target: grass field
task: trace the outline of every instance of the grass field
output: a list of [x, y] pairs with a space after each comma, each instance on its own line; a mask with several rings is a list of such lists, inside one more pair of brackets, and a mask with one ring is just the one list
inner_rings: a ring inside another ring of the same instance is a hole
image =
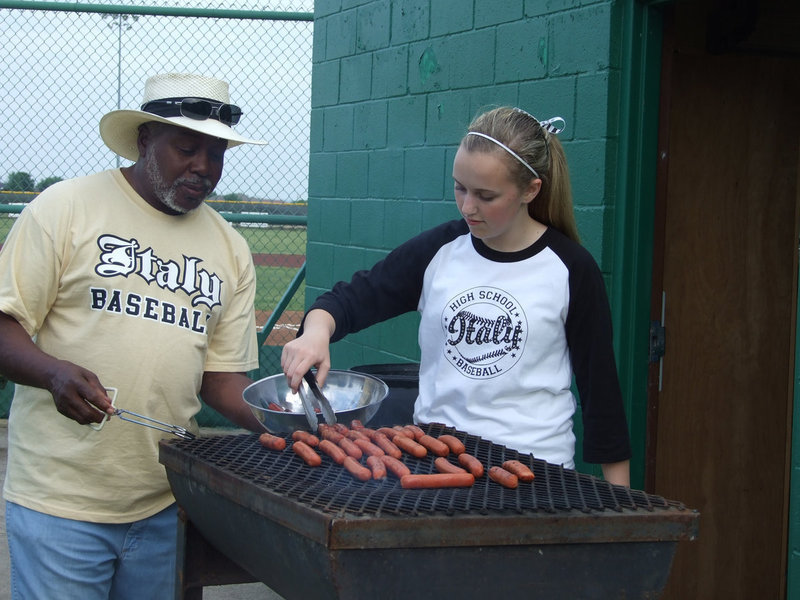
[[9, 214], [2, 213], [0, 216], [0, 241], [5, 240], [5, 239], [13, 224], [15, 220]]
[[[274, 227], [236, 227], [247, 241], [253, 254], [295, 254], [304, 255], [306, 244], [306, 227]], [[257, 284], [255, 307], [257, 311], [272, 311], [286, 291], [297, 272], [297, 268], [293, 268], [277, 266], [256, 266]], [[304, 284], [302, 284], [286, 309], [290, 311], [303, 311]], [[263, 325], [262, 319], [258, 318], [258, 324]]]
[[[302, 227], [242, 227], [235, 227], [245, 238], [254, 254], [286, 254], [305, 255], [306, 229]], [[270, 313], [280, 300], [297, 272], [296, 268], [277, 266], [256, 266], [257, 279], [256, 310], [260, 313]], [[5, 239], [15, 219], [7, 214], [0, 212], [0, 241]], [[287, 311], [303, 311], [304, 283], [287, 306]], [[266, 319], [259, 318], [259, 325], [263, 325]]]
[[306, 227], [283, 227], [279, 226], [263, 227], [242, 227], [237, 225], [236, 229], [247, 241], [253, 253], [280, 254], [304, 254], [306, 242]]

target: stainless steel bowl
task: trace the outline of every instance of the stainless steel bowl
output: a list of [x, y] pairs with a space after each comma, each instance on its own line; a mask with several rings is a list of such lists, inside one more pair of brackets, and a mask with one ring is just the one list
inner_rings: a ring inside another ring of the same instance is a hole
[[[298, 430], [309, 430], [309, 426], [299, 394], [293, 392], [288, 386], [285, 375], [279, 374], [260, 379], [243, 390], [243, 397], [255, 416], [267, 430], [273, 433], [288, 433]], [[330, 402], [338, 421], [348, 426], [352, 420], [357, 419], [366, 425], [378, 410], [389, 390], [388, 385], [377, 377], [345, 370], [330, 370], [322, 390]], [[268, 408], [271, 402], [285, 410], [275, 410]], [[320, 413], [318, 422], [325, 423]]]

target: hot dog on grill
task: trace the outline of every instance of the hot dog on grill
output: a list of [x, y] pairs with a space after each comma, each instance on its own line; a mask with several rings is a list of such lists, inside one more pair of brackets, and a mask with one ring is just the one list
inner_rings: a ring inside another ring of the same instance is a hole
[[360, 439], [355, 439], [354, 442], [362, 451], [365, 454], [369, 456], [378, 456], [386, 454], [380, 447], [370, 441], [366, 438], [362, 438]]
[[418, 443], [413, 439], [402, 434], [399, 434], [394, 437], [392, 441], [395, 445], [403, 451], [408, 453], [418, 458], [424, 458], [427, 454], [427, 449]]
[[396, 432], [396, 435], [403, 435], [410, 438], [414, 439], [414, 434], [411, 430], [399, 425], [396, 425], [391, 428]]
[[510, 472], [499, 466], [492, 466], [489, 470], [489, 478], [503, 486], [510, 489], [514, 489], [518, 487], [518, 480], [517, 476]]
[[259, 441], [261, 445], [269, 449], [274, 450], [284, 450], [286, 447], [286, 441], [284, 438], [273, 435], [265, 432], [259, 436]]
[[315, 467], [320, 466], [322, 461], [320, 456], [315, 452], [313, 448], [304, 442], [300, 441], [295, 441], [292, 445], [292, 450], [310, 466]]
[[406, 475], [412, 474], [411, 473], [410, 469], [401, 461], [387, 454], [378, 458], [386, 465], [388, 471], [393, 475], [399, 479]]
[[412, 424], [404, 425], [404, 429], [412, 434], [413, 438], [418, 441], [421, 437], [425, 435], [425, 432], [419, 427]]
[[520, 461], [518, 460], [507, 460], [501, 465], [504, 469], [517, 476], [518, 480], [522, 482], [530, 482], [534, 480], [535, 476], [529, 467]]
[[401, 487], [405, 489], [439, 488], [448, 487], [468, 487], [473, 485], [475, 478], [471, 473], [451, 474], [436, 473], [432, 474], [412, 474], [401, 477]]
[[397, 445], [394, 444], [389, 437], [378, 431], [376, 431], [373, 439], [373, 443], [382, 449], [385, 453], [398, 459], [402, 458], [402, 452]]
[[475, 457], [465, 452], [458, 455], [458, 460], [461, 465], [468, 470], [471, 474], [477, 478], [483, 477], [484, 472], [484, 468], [481, 462]]
[[378, 480], [385, 479], [387, 474], [387, 470], [386, 466], [379, 456], [372, 455], [367, 458], [366, 462], [368, 466], [372, 473], [372, 479]]
[[362, 427], [356, 430], [360, 433], [361, 433], [374, 442], [375, 436], [376, 436], [378, 432], [377, 431], [370, 428], [364, 427]]
[[448, 455], [450, 451], [449, 446], [445, 443], [427, 434], [424, 434], [415, 440], [435, 455], [440, 457], [444, 457]]
[[372, 471], [368, 468], [364, 466], [351, 456], [346, 456], [343, 462], [344, 468], [354, 477], [360, 481], [369, 481], [372, 477]]
[[319, 449], [324, 452], [336, 463], [340, 465], [344, 462], [344, 460], [347, 455], [343, 449], [332, 441], [327, 439], [322, 439], [319, 444]]
[[362, 439], [369, 440], [369, 437], [363, 433], [359, 430], [350, 430], [344, 435], [352, 440]]
[[362, 451], [353, 441], [346, 437], [342, 436], [336, 443], [351, 457], [359, 461], [363, 455]]
[[453, 454], [458, 455], [465, 452], [466, 450], [464, 445], [459, 439], [452, 435], [446, 434], [438, 436], [438, 440], [444, 443], [448, 446], [450, 450]]
[[466, 470], [449, 462], [447, 458], [443, 457], [439, 457], [434, 460], [434, 465], [437, 470], [441, 473], [466, 473]]
[[299, 430], [293, 432], [291, 436], [293, 441], [302, 441], [312, 447], [318, 446], [320, 441], [318, 437], [308, 432]]
[[327, 439], [335, 443], [337, 443], [344, 435], [331, 426], [327, 425], [320, 424], [318, 428], [318, 432], [323, 439]]
[[376, 432], [384, 434], [387, 438], [391, 440], [399, 433], [397, 429], [386, 427], [381, 427]]

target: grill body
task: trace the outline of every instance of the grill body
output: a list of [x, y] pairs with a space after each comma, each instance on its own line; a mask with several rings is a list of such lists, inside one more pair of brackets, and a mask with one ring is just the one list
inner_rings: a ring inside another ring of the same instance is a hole
[[[160, 455], [177, 501], [199, 532], [228, 558], [287, 599], [394, 597], [412, 593], [416, 598], [436, 598], [445, 593], [474, 597], [510, 594], [528, 598], [657, 598], [667, 581], [676, 542], [696, 537], [699, 514], [676, 502], [621, 487], [538, 460], [474, 436], [435, 424], [426, 427], [430, 435], [455, 434], [487, 467], [515, 457], [532, 466], [537, 480], [511, 491], [481, 477], [471, 489], [402, 490], [396, 479], [360, 483], [325, 457], [321, 467], [309, 468], [292, 451], [272, 452], [259, 446], [257, 436], [248, 434], [161, 442]], [[432, 459], [404, 458], [413, 472], [433, 472]]]

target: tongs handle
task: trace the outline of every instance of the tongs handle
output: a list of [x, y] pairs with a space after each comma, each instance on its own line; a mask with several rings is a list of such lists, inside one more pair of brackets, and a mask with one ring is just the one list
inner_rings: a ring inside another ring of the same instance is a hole
[[[189, 440], [195, 439], [196, 436], [185, 428], [167, 423], [124, 409], [117, 408], [114, 412], [120, 419], [164, 432], [173, 434], [181, 438]], [[130, 415], [137, 418], [132, 418], [124, 415]]]
[[336, 416], [328, 400], [320, 389], [313, 372], [310, 370], [304, 374], [304, 378], [308, 384], [316, 401], [320, 405], [321, 411], [328, 425], [334, 425], [337, 421]]
[[315, 433], [318, 429], [318, 420], [316, 416], [314, 404], [313, 400], [307, 396], [306, 392], [303, 388], [302, 381], [298, 388], [298, 393], [311, 431]]

